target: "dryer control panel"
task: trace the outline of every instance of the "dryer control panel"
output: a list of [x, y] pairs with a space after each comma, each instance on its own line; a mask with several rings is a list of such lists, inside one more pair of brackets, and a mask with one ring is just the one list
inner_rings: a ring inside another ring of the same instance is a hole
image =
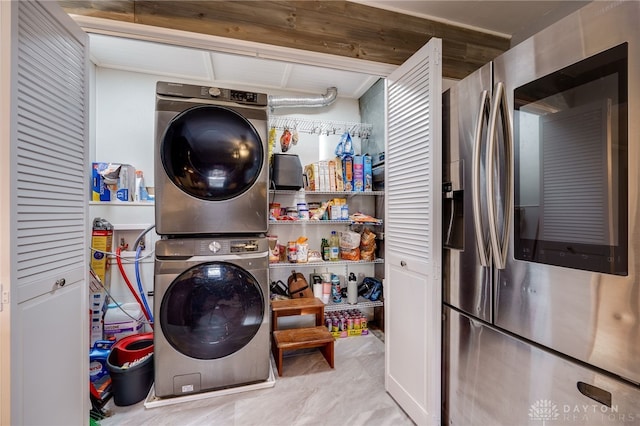
[[156, 86], [156, 91], [158, 95], [170, 96], [184, 98], [192, 98], [213, 100], [231, 102], [242, 104], [258, 106], [267, 106], [268, 102], [268, 97], [265, 93], [250, 92], [217, 87], [191, 85], [179, 83], [165, 82], [159, 81]]

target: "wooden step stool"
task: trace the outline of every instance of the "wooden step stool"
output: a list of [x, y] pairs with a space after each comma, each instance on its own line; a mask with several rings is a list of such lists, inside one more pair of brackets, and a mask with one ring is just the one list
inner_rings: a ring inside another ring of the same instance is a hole
[[319, 298], [299, 298], [297, 299], [275, 300], [271, 302], [272, 313], [271, 316], [271, 323], [272, 331], [278, 330], [278, 318], [284, 316], [315, 315], [316, 326], [324, 325], [324, 304]]
[[[301, 298], [288, 300], [272, 300], [272, 324], [273, 338], [272, 349], [277, 367], [279, 376], [282, 376], [283, 351], [288, 350], [294, 350], [319, 347], [331, 368], [334, 368], [334, 338], [324, 324], [324, 303], [318, 298]], [[312, 327], [283, 330], [278, 330], [278, 318], [283, 316], [302, 315], [315, 315], [316, 327]]]
[[283, 352], [286, 350], [294, 350], [320, 347], [321, 351], [331, 368], [334, 368], [334, 338], [325, 326], [315, 326], [317, 327], [301, 328], [273, 331], [273, 351], [278, 371], [278, 375], [282, 377]]

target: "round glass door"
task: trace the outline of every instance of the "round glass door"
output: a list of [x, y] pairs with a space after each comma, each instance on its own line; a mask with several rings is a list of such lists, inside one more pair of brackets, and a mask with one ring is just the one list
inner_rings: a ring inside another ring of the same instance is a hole
[[160, 310], [160, 326], [167, 341], [179, 352], [190, 357], [204, 360], [221, 358], [234, 353], [250, 342], [261, 326], [264, 314], [264, 298], [258, 282], [247, 271], [232, 264], [224, 262], [211, 262], [198, 265], [187, 270], [178, 276], [171, 284], [162, 299]]
[[248, 190], [257, 179], [263, 166], [264, 150], [261, 139], [254, 126], [242, 116], [233, 110], [224, 107], [207, 105], [191, 108], [176, 116], [169, 124], [163, 138], [160, 152], [162, 164], [170, 180], [184, 192], [199, 199], [218, 201], [234, 198]]

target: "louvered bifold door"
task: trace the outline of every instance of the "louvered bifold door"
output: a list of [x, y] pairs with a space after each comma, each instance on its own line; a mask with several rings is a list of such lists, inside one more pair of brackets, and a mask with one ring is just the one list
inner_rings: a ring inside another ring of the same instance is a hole
[[441, 67], [439, 57], [441, 43], [440, 39], [433, 39], [390, 76], [386, 83], [387, 143], [386, 151], [385, 266], [385, 296], [386, 388], [417, 424], [440, 424], [440, 388], [441, 282], [439, 274], [441, 261], [441, 206]]
[[88, 110], [85, 81], [85, 46], [70, 35], [62, 25], [52, 20], [47, 10], [36, 2], [20, 1], [19, 6], [17, 69], [15, 92], [15, 193], [15, 250], [16, 270], [15, 278], [19, 291], [19, 302], [52, 290], [52, 284], [59, 279], [75, 281], [87, 259], [86, 234], [86, 218], [88, 181], [86, 177], [87, 163], [85, 158]]
[[88, 420], [88, 296], [86, 280], [88, 276], [88, 155], [88, 37], [55, 2], [18, 1], [10, 4], [11, 24], [11, 59], [10, 106], [11, 122], [10, 196], [11, 200], [10, 237], [11, 255], [11, 424], [82, 424]]

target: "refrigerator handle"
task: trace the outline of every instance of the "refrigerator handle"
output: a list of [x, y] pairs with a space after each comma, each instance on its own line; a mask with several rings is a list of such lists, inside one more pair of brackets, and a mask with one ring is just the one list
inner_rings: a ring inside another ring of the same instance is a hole
[[481, 266], [486, 267], [490, 267], [490, 246], [486, 243], [487, 238], [484, 234], [484, 230], [482, 222], [482, 216], [480, 191], [481, 171], [482, 131], [484, 125], [488, 120], [490, 109], [490, 98], [487, 90], [483, 90], [481, 94], [480, 105], [475, 127], [475, 132], [473, 144], [472, 183], [472, 192], [473, 216], [477, 248]]
[[[486, 153], [486, 191], [490, 238], [493, 255], [494, 264], [497, 269], [505, 269], [509, 239], [510, 221], [512, 214], [512, 202], [513, 184], [512, 161], [513, 137], [506, 91], [503, 82], [498, 82], [494, 89], [494, 97], [489, 120], [488, 139], [488, 145]], [[494, 176], [499, 170], [495, 166], [496, 150], [496, 127], [499, 114], [502, 118], [504, 162], [505, 179], [503, 221], [501, 238], [498, 237], [499, 232], [497, 212]]]

